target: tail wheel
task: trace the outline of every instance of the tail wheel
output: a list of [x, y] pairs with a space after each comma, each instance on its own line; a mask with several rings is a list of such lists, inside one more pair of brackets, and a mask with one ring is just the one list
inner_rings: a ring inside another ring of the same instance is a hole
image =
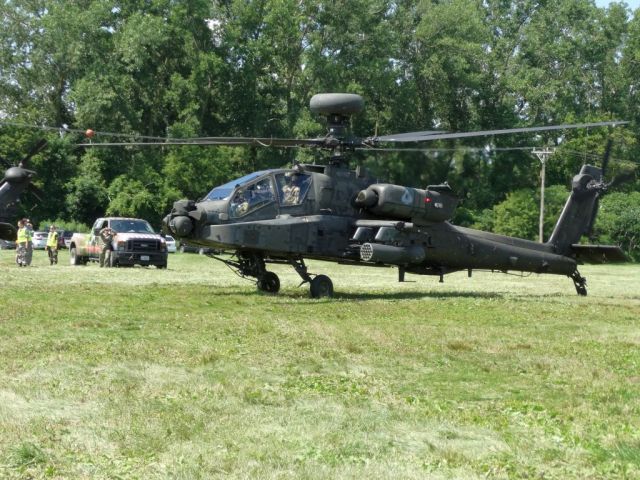
[[280, 288], [280, 282], [278, 276], [272, 272], [266, 271], [262, 273], [258, 279], [257, 286], [259, 290], [268, 293], [274, 294], [278, 292]]
[[310, 293], [312, 298], [333, 297], [333, 286], [332, 282], [328, 276], [324, 275], [318, 275], [310, 281]]

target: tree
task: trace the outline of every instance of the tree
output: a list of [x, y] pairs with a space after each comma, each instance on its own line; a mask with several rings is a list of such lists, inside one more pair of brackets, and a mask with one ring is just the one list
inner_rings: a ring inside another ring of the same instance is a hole
[[599, 212], [594, 229], [594, 233], [599, 243], [620, 245], [635, 261], [640, 261], [640, 192], [633, 192], [629, 193], [613, 193], [606, 196], [601, 200]]
[[[494, 232], [505, 235], [532, 240], [537, 239], [539, 226], [539, 205], [540, 199], [538, 191], [522, 189], [508, 194], [506, 199], [494, 207]], [[549, 238], [568, 196], [566, 189], [562, 186], [550, 186], [545, 189], [545, 204], [544, 235], [545, 239]]]

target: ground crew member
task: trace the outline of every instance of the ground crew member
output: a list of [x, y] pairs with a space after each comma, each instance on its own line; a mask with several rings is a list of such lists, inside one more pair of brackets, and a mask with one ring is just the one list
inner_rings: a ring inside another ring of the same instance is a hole
[[58, 263], [58, 233], [54, 225], [50, 225], [46, 247], [51, 266]]
[[16, 264], [21, 267], [23, 266], [27, 266], [25, 255], [26, 255], [27, 241], [28, 243], [27, 233], [24, 220], [20, 220], [18, 223], [17, 237], [16, 244]]
[[33, 256], [33, 226], [29, 219], [24, 219], [24, 225], [26, 230], [27, 240], [26, 251], [25, 255], [26, 265], [27, 266], [31, 265]]
[[109, 267], [111, 264], [111, 256], [113, 251], [112, 242], [117, 232], [107, 226], [100, 230], [99, 235], [103, 243], [103, 244], [99, 259], [100, 263], [100, 267]]

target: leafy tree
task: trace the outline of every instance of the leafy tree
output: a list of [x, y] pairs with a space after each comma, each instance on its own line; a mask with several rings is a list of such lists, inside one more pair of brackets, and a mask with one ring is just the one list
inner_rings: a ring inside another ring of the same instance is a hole
[[[538, 238], [539, 228], [539, 205], [540, 199], [538, 191], [523, 189], [507, 194], [507, 199], [494, 207], [494, 231], [500, 234], [533, 240]], [[545, 239], [549, 237], [555, 225], [568, 196], [566, 189], [562, 186], [552, 186], [545, 189], [545, 213], [543, 230]]]
[[100, 168], [100, 160], [90, 152], [83, 157], [80, 167], [79, 175], [73, 178], [68, 185], [69, 193], [66, 198], [67, 208], [71, 219], [81, 223], [92, 224], [95, 219], [103, 214], [107, 207], [109, 198], [106, 184], [104, 181]]
[[600, 207], [594, 228], [594, 233], [600, 243], [613, 244], [619, 245], [636, 261], [640, 260], [640, 192], [632, 192], [630, 193], [613, 193], [606, 196], [601, 200]]

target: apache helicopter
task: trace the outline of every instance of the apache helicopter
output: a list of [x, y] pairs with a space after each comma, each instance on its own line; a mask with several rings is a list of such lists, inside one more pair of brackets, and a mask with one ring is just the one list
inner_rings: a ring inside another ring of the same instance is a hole
[[38, 190], [31, 182], [32, 179], [36, 172], [26, 168], [29, 161], [32, 157], [44, 149], [47, 145], [47, 141], [42, 138], [17, 165], [13, 166], [5, 159], [0, 157], [0, 163], [3, 163], [7, 168], [4, 174], [4, 177], [0, 183], [0, 239], [7, 240], [15, 240], [17, 231], [11, 219], [15, 216], [15, 207], [21, 194], [27, 189], [39, 199]]
[[[199, 201], [183, 200], [175, 202], [171, 211], [163, 220], [163, 230], [188, 243], [234, 253], [231, 257], [210, 256], [225, 263], [243, 277], [255, 278], [258, 290], [275, 294], [281, 288], [278, 276], [265, 268], [267, 264], [290, 264], [310, 288], [311, 297], [333, 296], [333, 283], [326, 275], [309, 273], [304, 259], [315, 259], [348, 264], [398, 267], [400, 282], [407, 273], [439, 276], [462, 270], [516, 271], [566, 275], [572, 279], [579, 295], [586, 295], [586, 280], [577, 270], [578, 261], [617, 261], [625, 258], [619, 247], [578, 245], [579, 238], [590, 230], [595, 218], [599, 198], [609, 187], [603, 179], [603, 170], [586, 164], [573, 179], [572, 191], [550, 239], [544, 244], [456, 226], [449, 222], [459, 201], [448, 184], [432, 185], [422, 189], [377, 182], [363, 167], [349, 168], [347, 156], [350, 151], [377, 148], [386, 143], [419, 142], [480, 136], [586, 127], [614, 126], [627, 122], [608, 122], [458, 133], [427, 131], [360, 139], [349, 134], [350, 117], [363, 109], [364, 101], [358, 94], [316, 94], [310, 101], [310, 110], [327, 118], [328, 132], [324, 137], [312, 139], [214, 137], [184, 140], [177, 139], [144, 145], [245, 145], [282, 147], [305, 146], [328, 150], [332, 154], [326, 165], [296, 164], [292, 167], [257, 171], [214, 188]], [[132, 145], [128, 143], [94, 143], [89, 146]]]

